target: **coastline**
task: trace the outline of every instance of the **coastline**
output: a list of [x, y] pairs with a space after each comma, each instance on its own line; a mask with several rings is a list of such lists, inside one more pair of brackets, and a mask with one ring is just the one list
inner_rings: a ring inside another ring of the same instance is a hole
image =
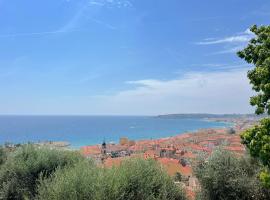
[[[233, 119], [233, 123], [234, 126], [219, 128], [200, 129], [195, 131], [183, 133], [170, 137], [166, 137], [150, 140], [137, 140], [130, 143], [127, 137], [118, 144], [107, 144], [105, 143], [96, 145], [84, 146], [80, 148], [81, 155], [94, 160], [100, 165], [106, 167], [119, 166], [124, 159], [133, 158], [153, 159], [164, 167], [164, 168], [171, 177], [175, 177], [179, 172], [182, 176], [182, 183], [188, 195], [193, 198], [199, 186], [198, 180], [195, 175], [194, 176], [192, 166], [197, 163], [197, 158], [202, 156], [206, 158], [217, 148], [221, 148], [230, 151], [239, 156], [243, 156], [245, 154], [246, 150], [245, 146], [241, 143], [240, 133], [258, 122], [257, 121], [237, 120]], [[235, 132], [230, 132], [232, 127]]]
[[[193, 131], [187, 131], [183, 133], [172, 136], [153, 139], [131, 140], [127, 138], [120, 138], [119, 143], [109, 143], [106, 147], [108, 151], [106, 152], [129, 152], [126, 154], [141, 154], [152, 150], [156, 151], [155, 155], [158, 156], [161, 150], [170, 148], [175, 150], [175, 151], [179, 150], [192, 154], [192, 157], [195, 157], [202, 152], [206, 153], [210, 153], [217, 147], [221, 146], [236, 153], [241, 154], [245, 153], [245, 147], [241, 144], [240, 134], [241, 132], [258, 123], [258, 119], [234, 118], [227, 118], [222, 120], [222, 122], [229, 123], [228, 126], [215, 128], [200, 129]], [[87, 145], [80, 148], [81, 153], [85, 156], [88, 157], [100, 158], [102, 154], [102, 144], [96, 144], [94, 145]], [[214, 119], [206, 119], [213, 121], [217, 120], [221, 121], [221, 119]], [[108, 154], [108, 157], [111, 157], [111, 154]], [[124, 156], [118, 156], [121, 157], [126, 157]]]
[[[168, 139], [181, 136], [187, 134], [195, 134], [205, 129], [213, 129], [213, 130], [218, 129], [227, 129], [232, 127], [236, 129], [240, 129], [250, 125], [255, 123], [252, 123], [257, 121], [255, 120], [250, 120], [250, 118], [221, 118], [223, 117], [215, 118], [207, 118], [188, 118], [183, 121], [179, 121], [175, 118], [169, 118], [169, 119], [177, 122], [177, 123], [189, 123], [189, 120], [194, 120], [210, 122], [218, 122], [217, 124], [213, 123], [209, 124], [210, 128], [208, 128], [206, 124], [206, 128], [202, 127], [203, 128], [196, 128], [188, 130], [183, 130], [177, 133], [169, 128], [165, 134], [160, 130], [157, 130], [160, 132], [154, 135], [152, 126], [152, 133], [148, 135], [149, 134], [140, 133], [141, 130], [136, 129], [136, 123], [134, 128], [132, 128], [133, 136], [134, 137], [130, 137], [132, 134], [128, 134], [125, 136], [125, 134], [120, 134], [116, 136], [118, 134], [114, 134], [113, 139], [106, 139], [104, 136], [104, 140], [100, 140], [95, 139], [94, 142], [87, 142], [87, 140], [76, 140], [76, 143], [72, 140], [56, 140], [54, 139], [34, 141], [30, 142], [39, 146], [44, 146], [60, 148], [68, 148], [71, 150], [78, 150], [84, 146], [92, 146], [99, 145], [104, 141], [111, 143], [117, 144], [119, 139], [123, 137], [127, 137], [133, 141], [140, 143], [140, 141], [151, 141]], [[88, 141], [91, 141], [91, 137], [95, 137], [91, 134]], [[131, 123], [130, 127], [134, 127]], [[172, 132], [172, 134], [168, 134], [168, 132]], [[17, 142], [12, 144], [18, 144]], [[139, 135], [136, 134], [138, 131]], [[166, 125], [168, 123], [165, 121]], [[166, 116], [165, 120], [167, 119]], [[148, 124], [143, 124], [146, 125]], [[11, 144], [13, 143], [8, 143]]]
[[72, 148], [78, 149], [82, 146], [100, 144], [104, 140], [107, 142], [113, 142], [117, 143], [120, 137], [127, 137], [133, 140], [152, 139], [157, 139], [170, 136], [173, 136], [187, 132], [193, 132], [201, 128], [225, 127], [226, 125], [221, 122], [207, 122], [199, 118], [163, 119], [152, 116], [144, 116], [140, 117], [134, 116], [129, 117], [121, 116], [97, 116], [99, 117], [91, 116], [53, 117], [41, 116], [37, 117], [11, 116], [9, 117], [2, 117], [0, 120], [0, 140], [2, 144], [6, 141], [15, 144], [35, 143], [51, 141], [53, 142], [62, 141], [66, 141], [70, 143]]

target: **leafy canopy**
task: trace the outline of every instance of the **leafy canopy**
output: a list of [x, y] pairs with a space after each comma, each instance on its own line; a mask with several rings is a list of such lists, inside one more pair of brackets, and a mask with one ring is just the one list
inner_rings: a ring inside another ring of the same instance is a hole
[[[261, 114], [266, 113], [270, 116], [270, 26], [265, 26], [257, 27], [255, 24], [250, 30], [255, 34], [255, 38], [250, 41], [247, 47], [238, 53], [239, 57], [252, 64], [256, 67], [248, 72], [248, 77], [254, 89], [258, 94], [250, 98], [250, 102], [252, 106], [256, 106], [256, 114]], [[243, 143], [249, 148], [251, 155], [260, 159], [265, 166], [265, 170], [261, 173], [260, 177], [263, 182], [266, 186], [270, 188], [270, 119], [266, 118], [261, 121], [260, 124], [244, 132], [241, 136]]]
[[76, 165], [75, 166], [57, 170], [55, 174], [50, 177], [52, 178], [43, 180], [39, 186], [37, 199], [42, 200], [55, 200], [62, 199], [71, 200], [75, 199], [116, 200], [182, 200], [186, 199], [184, 192], [178, 187], [162, 168], [162, 167], [152, 160], [133, 159], [124, 160], [121, 166], [110, 168], [112, 169], [98, 167], [94, 165], [90, 165], [86, 162], [81, 162]]
[[39, 182], [39, 179], [41, 176], [46, 177], [52, 174], [57, 169], [63, 167], [72, 165], [83, 159], [79, 153], [66, 151], [54, 150], [49, 149], [45, 148], [38, 148], [31, 145], [26, 145], [19, 148], [14, 152], [9, 154], [5, 162], [1, 165], [0, 170], [0, 199], [33, 199], [36, 193], [37, 186]]
[[258, 157], [266, 168], [261, 174], [260, 176], [263, 182], [266, 186], [270, 188], [270, 176], [269, 172], [270, 164], [270, 120], [268, 119], [263, 119], [259, 125], [257, 125], [250, 129], [242, 133], [241, 138], [242, 138], [242, 142], [247, 146], [250, 151], [250, 154], [254, 157]]
[[196, 166], [195, 171], [196, 176], [197, 176], [201, 186], [201, 192], [197, 196], [197, 200], [251, 200], [255, 199], [260, 200], [266, 200], [270, 199], [270, 191], [260, 185], [260, 181], [257, 177], [257, 173], [260, 169], [260, 165], [254, 160], [244, 157], [237, 157], [231, 152], [220, 149], [214, 151], [210, 157], [205, 162], [206, 158], [202, 156], [199, 160], [200, 164]]
[[270, 26], [264, 26], [258, 27], [255, 25], [250, 28], [250, 31], [254, 33], [256, 37], [251, 39], [247, 47], [238, 53], [238, 56], [243, 59], [247, 62], [252, 64], [256, 67], [248, 72], [248, 78], [250, 79], [250, 83], [253, 85], [253, 89], [257, 92], [256, 96], [251, 97], [250, 102], [252, 106], [256, 106], [256, 114], [262, 114], [266, 111], [270, 115]]

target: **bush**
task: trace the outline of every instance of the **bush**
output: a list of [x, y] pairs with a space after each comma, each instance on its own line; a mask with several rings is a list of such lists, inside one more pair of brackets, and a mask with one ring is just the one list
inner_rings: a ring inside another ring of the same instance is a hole
[[185, 199], [185, 196], [181, 189], [175, 185], [172, 179], [167, 174], [160, 165], [153, 160], [131, 159], [133, 160], [127, 160], [118, 168], [117, 166], [109, 171], [109, 176], [105, 179], [109, 181], [106, 186], [107, 190], [105, 193], [110, 197], [107, 199], [115, 199], [124, 200], [128, 199], [133, 200], [141, 199], [148, 200], [160, 199], [173, 200], [178, 200]]
[[56, 150], [52, 150], [45, 148], [38, 148], [31, 145], [26, 145], [19, 148], [14, 152], [10, 153], [5, 163], [1, 166], [0, 173], [0, 199], [32, 199], [36, 193], [37, 185], [40, 176], [46, 177], [53, 173], [57, 168], [72, 165], [83, 159], [78, 153], [73, 152]]
[[127, 160], [123, 162], [120, 167], [116, 167], [109, 169], [98, 168], [85, 162], [79, 164], [72, 168], [66, 168], [63, 170], [59, 170], [49, 179], [42, 181], [39, 188], [39, 194], [38, 199], [43, 200], [53, 200], [62, 199], [71, 200], [75, 199], [116, 200], [180, 200], [185, 199], [185, 196], [181, 189], [175, 185], [173, 181], [155, 161], [150, 160], [132, 159], [134, 160]]
[[59, 169], [48, 179], [41, 180], [38, 190], [39, 195], [38, 195], [37, 199], [48, 200], [60, 200], [64, 199], [68, 200], [72, 200], [79, 199], [77, 200], [86, 199], [97, 199], [97, 195], [100, 188], [100, 179], [102, 169], [98, 168], [92, 164], [90, 164], [86, 161], [77, 163], [74, 167], [67, 167], [63, 169]]
[[4, 161], [5, 162], [7, 158], [7, 154], [5, 149], [2, 147], [0, 147], [0, 167], [3, 163], [4, 165]]
[[178, 172], [176, 172], [174, 176], [174, 180], [178, 182], [181, 182], [182, 180], [182, 174]]
[[246, 145], [249, 150], [249, 153], [254, 157], [260, 160], [262, 164], [263, 164], [265, 168], [262, 171], [260, 175], [261, 180], [264, 185], [270, 189], [270, 118], [266, 118], [261, 120], [259, 124], [245, 131], [241, 134], [242, 142], [242, 143]]
[[249, 200], [253, 199], [260, 200], [266, 200], [270, 199], [270, 191], [264, 188], [261, 184], [257, 176], [257, 172], [260, 170], [258, 162], [249, 158], [238, 158], [233, 154], [227, 151], [221, 150], [217, 150], [212, 154], [206, 162], [200, 162], [200, 163], [195, 170], [195, 172], [200, 182], [201, 186], [201, 191], [197, 198], [204, 200]]

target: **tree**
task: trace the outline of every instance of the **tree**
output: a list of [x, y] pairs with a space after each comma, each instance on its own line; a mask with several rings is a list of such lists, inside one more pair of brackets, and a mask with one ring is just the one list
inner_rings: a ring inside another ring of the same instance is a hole
[[258, 157], [266, 168], [262, 171], [260, 177], [265, 186], [269, 187], [270, 189], [270, 175], [269, 171], [270, 165], [270, 120], [268, 119], [265, 119], [261, 120], [260, 124], [255, 126], [252, 128], [242, 133], [241, 137], [243, 142], [248, 148], [250, 150], [250, 154], [254, 157]]
[[256, 37], [251, 39], [247, 47], [241, 51], [238, 52], [238, 56], [243, 59], [247, 62], [254, 65], [256, 67], [248, 72], [248, 76], [250, 83], [254, 86], [252, 87], [258, 94], [255, 96], [251, 97], [250, 102], [252, 106], [256, 106], [256, 114], [262, 114], [266, 112], [270, 115], [270, 26], [261, 26], [259, 28], [255, 25], [250, 28], [250, 31], [254, 33]]
[[[258, 27], [255, 25], [249, 29], [255, 34], [255, 38], [251, 39], [247, 47], [238, 53], [239, 57], [243, 59], [247, 62], [254, 65], [256, 67], [248, 72], [248, 77], [253, 87], [252, 87], [258, 94], [250, 98], [250, 102], [252, 106], [256, 106], [256, 114], [262, 114], [266, 113], [270, 116], [270, 26], [264, 26]], [[260, 124], [244, 132], [241, 136], [243, 142], [248, 148], [252, 156], [259, 158], [266, 168], [261, 172], [260, 177], [265, 186], [270, 188], [270, 119], [266, 118], [261, 121]]]
[[174, 180], [178, 182], [181, 182], [182, 180], [182, 174], [180, 172], [176, 172], [174, 176]]
[[37, 188], [39, 181], [40, 176], [47, 177], [51, 175], [57, 168], [59, 168], [72, 165], [83, 159], [79, 153], [71, 152], [68, 151], [52, 150], [45, 148], [38, 148], [31, 145], [24, 145], [26, 146], [20, 147], [13, 152], [9, 154], [5, 162], [1, 165], [0, 172], [0, 199], [33, 199], [36, 193]]
[[5, 162], [7, 158], [7, 154], [5, 148], [4, 148], [0, 146], [0, 166]]
[[198, 193], [197, 198], [199, 200], [232, 200], [230, 199], [239, 200], [266, 200], [270, 199], [270, 191], [263, 187], [262, 186], [257, 176], [257, 173], [260, 169], [260, 165], [256, 160], [244, 157], [237, 157], [231, 152], [220, 149], [213, 151], [211, 156], [206, 160], [205, 157], [201, 157], [200, 165], [196, 166], [194, 171], [200, 183], [201, 187], [201, 191]]
[[60, 169], [49, 179], [42, 180], [39, 189], [39, 193], [37, 199], [44, 200], [55, 200], [62, 199], [71, 200], [75, 199], [116, 200], [141, 200], [139, 199], [148, 200], [186, 200], [185, 195], [181, 188], [175, 184], [171, 178], [156, 161], [150, 159], [146, 160], [132, 158], [134, 159], [128, 159], [122, 162], [120, 166], [109, 168], [102, 168], [87, 164], [87, 162], [78, 163], [75, 167], [69, 167], [64, 169]]

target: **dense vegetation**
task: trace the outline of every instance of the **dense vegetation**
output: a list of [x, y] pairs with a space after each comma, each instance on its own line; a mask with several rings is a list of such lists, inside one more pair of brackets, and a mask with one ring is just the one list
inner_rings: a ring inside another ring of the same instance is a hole
[[252, 199], [261, 200], [266, 200], [270, 199], [270, 191], [263, 187], [258, 178], [257, 173], [260, 169], [260, 166], [257, 161], [249, 158], [243, 157], [237, 157], [233, 154], [227, 151], [221, 150], [217, 150], [207, 159], [203, 156], [199, 162], [200, 164], [195, 168], [195, 173], [200, 182], [201, 186], [201, 190], [198, 194], [196, 199], [201, 200], [254, 200]]
[[258, 27], [255, 25], [249, 30], [254, 33], [256, 37], [251, 40], [246, 48], [239, 52], [238, 53], [239, 57], [243, 59], [247, 62], [256, 66], [248, 72], [248, 77], [253, 87], [252, 87], [257, 93], [257, 95], [252, 97], [251, 98], [250, 102], [252, 106], [256, 106], [256, 114], [262, 114], [266, 111], [270, 115], [270, 100], [269, 102], [270, 96], [270, 26], [264, 26]]
[[1, 147], [0, 148], [0, 166], [4, 163], [7, 157], [7, 154], [5, 148]]
[[73, 165], [83, 159], [80, 154], [72, 152], [66, 151], [51, 150], [43, 148], [37, 148], [30, 145], [26, 145], [9, 154], [7, 158], [0, 168], [0, 199], [29, 199], [33, 198], [36, 194], [37, 185], [40, 177], [46, 177], [53, 173], [57, 169], [65, 166], [69, 166]]
[[67, 199], [93, 199], [104, 200], [108, 199], [113, 200], [128, 200], [126, 199], [135, 200], [139, 199], [150, 200], [162, 200], [160, 199], [168, 200], [185, 199], [182, 191], [174, 184], [172, 180], [154, 160], [148, 160], [135, 159], [124, 161], [120, 167], [115, 167], [111, 169], [104, 169], [95, 167], [94, 165], [90, 165], [86, 162], [80, 163], [73, 168], [67, 168], [64, 170], [59, 170], [49, 179], [42, 182], [39, 189], [39, 199], [47, 200]]
[[269, 171], [270, 167], [270, 120], [268, 119], [265, 119], [261, 120], [260, 124], [255, 126], [256, 127], [251, 128], [243, 133], [242, 136], [243, 143], [247, 146], [250, 151], [250, 154], [254, 157], [258, 157], [262, 163], [265, 167], [260, 174], [260, 177], [262, 181], [266, 187], [270, 188], [270, 175]]
[[[250, 30], [254, 33], [256, 37], [251, 40], [246, 48], [239, 52], [238, 51], [238, 55], [247, 62], [254, 65], [254, 68], [248, 72], [248, 77], [253, 87], [252, 87], [257, 93], [257, 95], [253, 96], [250, 101], [251, 105], [256, 107], [256, 114], [262, 114], [266, 113], [270, 116], [270, 26], [265, 26], [257, 27], [255, 24]], [[245, 132], [241, 135], [243, 142], [248, 148], [252, 156], [258, 158], [262, 162], [265, 167], [263, 171], [261, 172], [260, 177], [262, 181], [266, 187], [270, 188], [270, 118], [267, 118], [261, 121], [260, 125], [256, 126]]]
[[171, 177], [169, 177], [162, 167], [152, 160], [133, 159], [124, 161], [121, 166], [108, 169], [103, 168], [94, 164], [93, 162], [83, 158], [77, 153], [69, 151], [52, 150], [45, 148], [38, 148], [30, 145], [26, 145], [10, 153], [0, 168], [0, 199], [38, 199], [43, 200], [48, 199], [65, 199], [70, 200], [79, 199], [92, 199], [103, 200], [107, 199], [114, 200], [134, 200], [140, 199], [157, 200], [179, 200], [186, 199], [184, 194], [180, 187], [175, 185]]

